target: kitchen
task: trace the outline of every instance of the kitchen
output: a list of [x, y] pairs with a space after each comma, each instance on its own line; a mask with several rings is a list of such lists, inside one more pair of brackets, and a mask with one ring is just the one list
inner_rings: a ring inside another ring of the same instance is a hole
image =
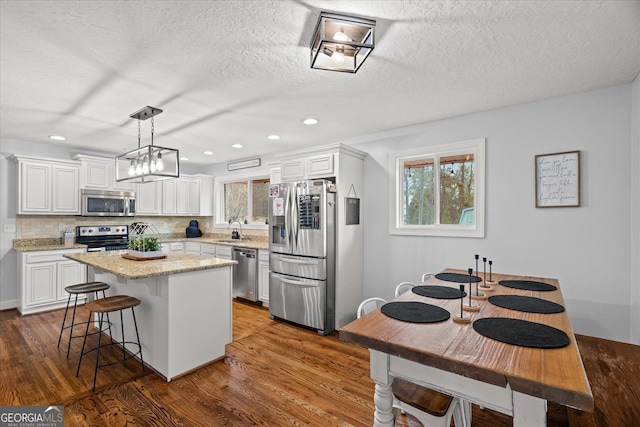
[[[573, 329], [576, 333], [638, 344], [640, 340], [640, 309], [638, 299], [638, 238], [638, 184], [638, 81], [635, 75], [625, 80], [613, 80], [606, 84], [578, 88], [551, 97], [545, 88], [552, 79], [566, 81], [557, 76], [537, 81], [532, 77], [524, 85], [532, 85], [534, 95], [508, 105], [489, 105], [480, 110], [430, 118], [422, 107], [423, 120], [410, 119], [413, 126], [391, 126], [372, 132], [373, 124], [363, 119], [356, 132], [337, 126], [338, 119], [319, 122], [344, 130], [333, 137], [316, 141], [318, 147], [338, 140], [365, 153], [363, 176], [366, 185], [356, 195], [362, 199], [363, 249], [363, 297], [380, 296], [391, 300], [394, 285], [406, 279], [416, 280], [425, 272], [452, 266], [467, 267], [469, 254], [482, 253], [492, 256], [495, 271], [520, 272], [545, 277], [557, 277], [562, 285]], [[484, 239], [389, 235], [389, 152], [478, 137], [487, 138], [486, 207], [486, 233]], [[65, 159], [80, 151], [10, 135], [2, 120], [0, 219], [3, 225], [0, 294], [0, 308], [10, 309], [16, 298], [16, 253], [10, 248], [13, 238], [60, 237], [60, 228], [73, 227], [77, 221], [91, 225], [82, 218], [59, 216], [49, 218], [16, 216], [13, 208], [16, 198], [15, 163], [9, 159], [10, 154]], [[583, 207], [567, 209], [536, 209], [534, 202], [534, 155], [579, 149], [583, 152]], [[362, 103], [380, 104], [370, 98], [372, 74], [389, 72], [382, 58], [392, 31], [380, 35], [380, 43], [355, 76], [308, 69], [308, 49], [299, 48], [301, 72], [310, 74], [308, 84], [327, 91], [332, 84], [349, 93], [353, 84], [363, 96]], [[274, 152], [254, 156], [235, 153], [236, 158], [198, 167], [181, 164], [187, 174], [204, 174], [218, 178], [248, 175], [269, 177], [273, 163], [281, 161], [274, 155], [292, 150], [276, 140]], [[165, 232], [182, 232], [190, 219], [197, 219], [203, 232], [230, 234], [226, 224], [213, 216], [158, 216], [142, 216], [136, 220], [152, 222]], [[184, 101], [176, 101], [175, 106], [168, 102], [156, 123], [159, 139], [164, 131], [178, 126], [162, 124], [176, 116]], [[119, 123], [124, 123], [129, 113], [140, 106], [167, 98], [163, 96], [143, 97], [132, 104], [118, 107]], [[226, 164], [236, 159], [261, 157], [261, 166], [229, 172]], [[429, 81], [442, 82], [442, 77], [409, 74], [408, 81], [424, 83], [430, 93], [420, 93], [423, 97], [435, 96], [436, 89]], [[136, 140], [133, 120], [123, 131], [125, 143], [113, 142], [115, 155]], [[486, 79], [476, 85], [488, 85], [503, 75], [489, 65]], [[245, 234], [267, 237], [266, 227], [244, 226]], [[637, 47], [637, 40], [618, 39], [611, 44], [621, 49]], [[3, 9], [3, 32], [16, 28]], [[391, 98], [393, 110], [414, 99]], [[611, 59], [604, 59], [606, 74], [626, 67], [610, 67]], [[3, 83], [7, 77], [7, 60], [3, 53]], [[345, 109], [356, 111], [352, 101], [345, 99]], [[557, 54], [548, 61], [563, 61], [564, 55]], [[101, 89], [100, 78], [95, 78], [92, 87]], [[549, 65], [542, 74], [560, 71]], [[96, 144], [87, 152], [98, 156]], [[591, 35], [575, 32], [590, 42]], [[187, 119], [198, 121], [202, 116], [197, 114]], [[488, 15], [478, 12], [478, 22]], [[297, 15], [305, 15], [289, 3]], [[362, 15], [377, 15], [361, 10]], [[108, 85], [106, 92], [117, 91]], [[90, 84], [85, 93], [93, 93]], [[492, 89], [500, 93], [500, 84]]]

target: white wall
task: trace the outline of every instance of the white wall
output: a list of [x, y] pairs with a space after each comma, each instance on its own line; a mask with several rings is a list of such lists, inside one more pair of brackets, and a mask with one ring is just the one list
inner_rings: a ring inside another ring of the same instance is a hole
[[[631, 295], [637, 292], [637, 267], [632, 286], [630, 261], [631, 243], [630, 229], [631, 213], [631, 84], [434, 122], [346, 142], [369, 154], [365, 161], [364, 223], [365, 227], [365, 297], [377, 296], [392, 299], [395, 286], [402, 281], [417, 282], [424, 271], [437, 272], [447, 267], [466, 269], [475, 266], [474, 253], [493, 260], [495, 272], [558, 278], [575, 333], [623, 341], [631, 341]], [[486, 235], [485, 239], [391, 236], [388, 231], [389, 151], [487, 137], [486, 182]], [[535, 209], [534, 155], [581, 149], [581, 207]], [[633, 319], [639, 318], [636, 305]]]
[[630, 160], [631, 166], [631, 223], [630, 227], [631, 243], [631, 254], [630, 258], [631, 270], [631, 296], [630, 300], [631, 308], [630, 328], [631, 342], [640, 344], [640, 75], [638, 75], [632, 85], [632, 114], [631, 118], [632, 124], [632, 143]]

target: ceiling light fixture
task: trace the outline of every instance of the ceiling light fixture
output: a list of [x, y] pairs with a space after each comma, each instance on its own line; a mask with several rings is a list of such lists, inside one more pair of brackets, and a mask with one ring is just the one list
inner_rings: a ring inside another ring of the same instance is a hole
[[318, 123], [318, 120], [314, 118], [308, 118], [302, 121], [306, 125], [314, 125]]
[[343, 72], [356, 73], [374, 48], [374, 34], [376, 21], [369, 19], [327, 12], [321, 12], [312, 38], [311, 49], [311, 68]]
[[268, 139], [273, 140], [279, 140], [280, 138], [280, 136], [273, 134], [268, 136]]
[[[179, 177], [179, 154], [178, 150], [164, 147], [154, 146], [154, 116], [163, 112], [163, 110], [153, 107], [147, 106], [129, 116], [138, 120], [138, 148], [116, 157], [116, 182], [126, 181], [139, 183], [143, 183], [162, 180]], [[151, 118], [151, 144], [141, 148], [141, 120], [146, 120]]]
[[233, 144], [232, 147], [238, 149], [243, 148], [243, 145], [241, 144], [235, 143], [237, 144]]
[[208, 155], [212, 155], [215, 153], [211, 151], [204, 151], [203, 154]]
[[66, 138], [62, 136], [58, 135], [49, 135], [48, 138], [58, 141], [62, 141], [66, 140]]

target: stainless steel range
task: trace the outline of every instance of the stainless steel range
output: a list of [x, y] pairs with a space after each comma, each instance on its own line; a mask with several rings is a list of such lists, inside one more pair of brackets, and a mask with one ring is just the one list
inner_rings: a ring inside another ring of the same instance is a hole
[[87, 252], [101, 251], [120, 250], [127, 249], [129, 237], [129, 225], [115, 225], [113, 226], [76, 226], [76, 243], [83, 244], [87, 244]]

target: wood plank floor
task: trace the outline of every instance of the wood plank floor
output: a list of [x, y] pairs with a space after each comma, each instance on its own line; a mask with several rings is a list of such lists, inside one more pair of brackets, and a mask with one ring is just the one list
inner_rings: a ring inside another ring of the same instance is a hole
[[[85, 358], [78, 379], [74, 376], [82, 339], [73, 340], [70, 359], [66, 359], [66, 340], [57, 348], [58, 333], [64, 310], [21, 317], [16, 310], [0, 311], [0, 363], [2, 374], [0, 385], [0, 406], [19, 405], [65, 405], [65, 426], [119, 426], [123, 425], [166, 426], [371, 426], [373, 422], [373, 383], [369, 376], [369, 351], [338, 340], [337, 332], [323, 338], [314, 332], [269, 319], [267, 309], [233, 302], [234, 342], [228, 346], [225, 358], [168, 383], [148, 369], [143, 373], [139, 362], [132, 361], [99, 370], [96, 393], [91, 393], [94, 358]], [[474, 406], [473, 427], [507, 427], [513, 425], [510, 417]], [[549, 427], [564, 427], [568, 425], [566, 409], [549, 404]], [[400, 416], [395, 426], [420, 426], [418, 422], [410, 416]], [[77, 316], [87, 318], [87, 312], [82, 309]], [[113, 351], [111, 357], [117, 358], [121, 353]]]

